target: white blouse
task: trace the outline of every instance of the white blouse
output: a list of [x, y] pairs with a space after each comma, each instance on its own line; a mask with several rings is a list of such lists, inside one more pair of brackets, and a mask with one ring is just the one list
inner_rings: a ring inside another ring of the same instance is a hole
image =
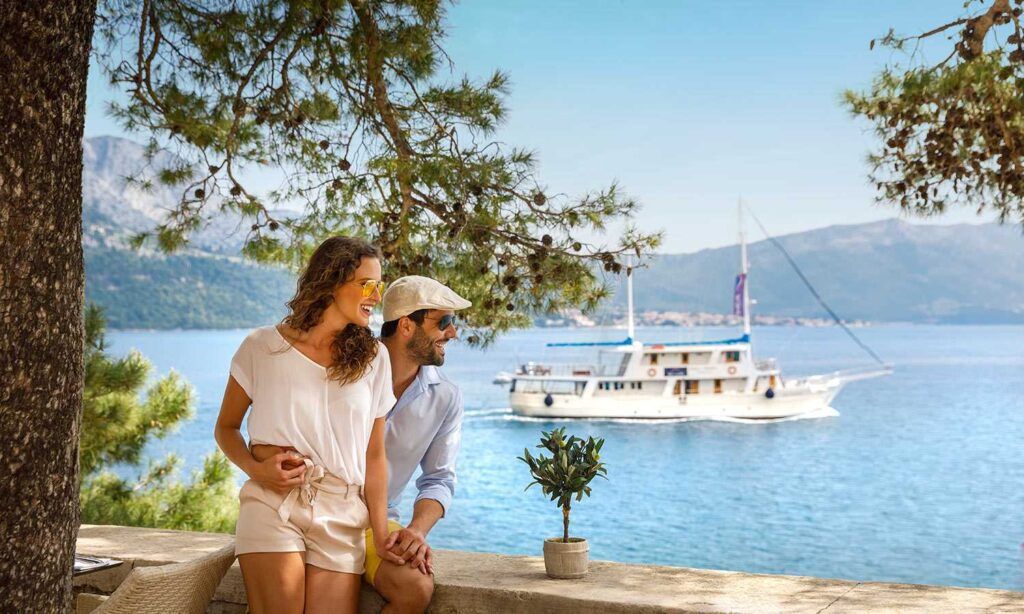
[[350, 484], [363, 485], [365, 481], [365, 458], [374, 419], [385, 417], [394, 404], [390, 362], [387, 348], [378, 341], [378, 352], [367, 371], [358, 381], [343, 385], [327, 378], [327, 370], [292, 346], [273, 325], [254, 330], [244, 340], [231, 361], [230, 373], [253, 402], [246, 425], [251, 444], [270, 444], [292, 447], [326, 470]]

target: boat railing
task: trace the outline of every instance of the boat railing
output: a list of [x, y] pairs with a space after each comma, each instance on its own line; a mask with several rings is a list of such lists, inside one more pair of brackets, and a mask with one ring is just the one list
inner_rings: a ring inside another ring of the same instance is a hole
[[778, 369], [776, 359], [772, 358], [762, 359], [755, 360], [755, 366], [756, 370], [761, 371], [772, 371]]
[[581, 363], [541, 363], [529, 362], [519, 366], [516, 372], [517, 375], [540, 376], [568, 376], [572, 377], [591, 376], [601, 375], [601, 370], [598, 365]]

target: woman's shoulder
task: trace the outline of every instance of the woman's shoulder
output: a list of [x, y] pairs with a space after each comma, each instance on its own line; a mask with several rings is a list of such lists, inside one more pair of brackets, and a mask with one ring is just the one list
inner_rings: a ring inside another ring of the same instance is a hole
[[243, 340], [240, 347], [247, 347], [260, 352], [272, 352], [280, 350], [282, 345], [286, 347], [287, 343], [277, 329], [276, 325], [268, 325], [251, 330]]

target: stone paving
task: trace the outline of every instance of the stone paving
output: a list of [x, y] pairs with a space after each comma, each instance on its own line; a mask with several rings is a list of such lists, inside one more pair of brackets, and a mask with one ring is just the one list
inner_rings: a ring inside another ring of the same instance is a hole
[[[587, 578], [579, 580], [553, 580], [546, 577], [542, 558], [439, 550], [435, 552], [436, 589], [430, 612], [447, 614], [508, 612], [565, 614], [572, 613], [770, 613], [959, 612], [1024, 612], [1024, 593], [997, 590], [851, 581], [593, 561]], [[86, 594], [110, 594], [133, 567], [183, 561], [218, 549], [233, 538], [229, 535], [106, 526], [82, 525], [76, 549], [79, 553], [127, 560], [122, 567], [75, 578], [76, 592], [81, 593], [79, 611], [88, 611], [97, 602]], [[222, 582], [208, 611], [225, 614], [245, 611], [244, 588], [237, 562]], [[382, 601], [372, 590], [365, 587], [360, 612], [378, 612]]]

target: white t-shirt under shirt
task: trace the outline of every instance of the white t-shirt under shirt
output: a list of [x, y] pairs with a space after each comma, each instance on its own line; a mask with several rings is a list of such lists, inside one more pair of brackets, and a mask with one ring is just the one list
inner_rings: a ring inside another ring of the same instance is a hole
[[365, 458], [374, 419], [385, 417], [395, 403], [388, 350], [379, 341], [377, 354], [364, 376], [356, 382], [343, 385], [327, 378], [327, 369], [307, 357], [289, 343], [273, 325], [254, 330], [244, 340], [231, 361], [230, 372], [252, 401], [247, 427], [250, 444], [269, 444], [292, 447], [332, 474], [350, 484], [363, 485], [365, 481]]

